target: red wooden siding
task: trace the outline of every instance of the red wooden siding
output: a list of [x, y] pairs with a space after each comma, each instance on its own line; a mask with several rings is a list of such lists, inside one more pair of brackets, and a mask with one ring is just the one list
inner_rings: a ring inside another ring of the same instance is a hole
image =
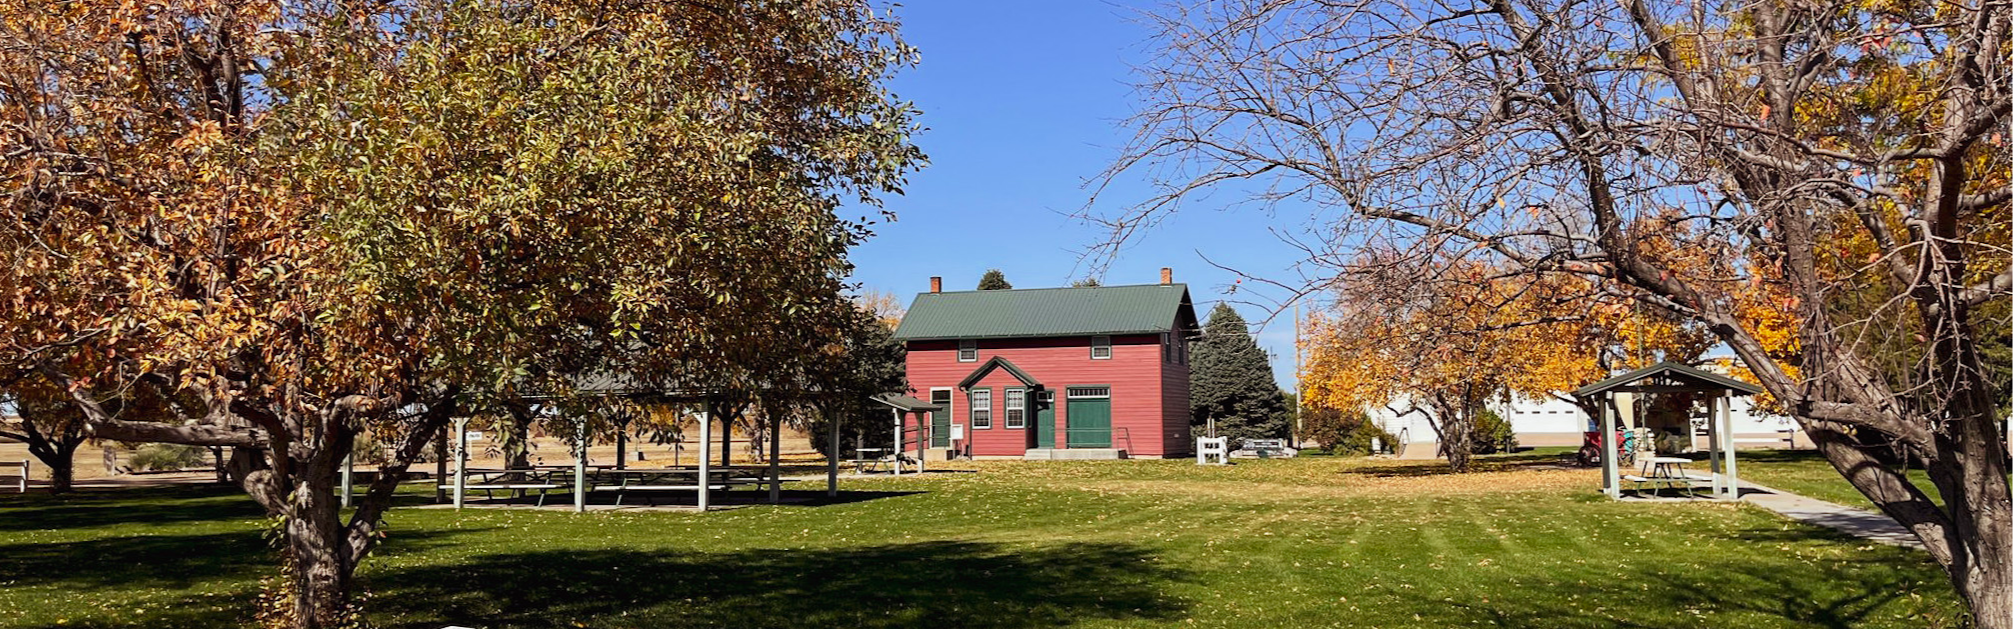
[[[1091, 337], [980, 340], [977, 362], [958, 362], [956, 341], [913, 341], [908, 344], [907, 373], [914, 396], [927, 400], [931, 388], [954, 387], [993, 356], [1003, 356], [1055, 394], [1055, 433], [1060, 448], [1067, 423], [1067, 388], [1073, 386], [1110, 386], [1113, 444], [1136, 457], [1182, 456], [1189, 453], [1188, 404], [1188, 367], [1163, 360], [1161, 335], [1113, 336], [1111, 359], [1090, 359]], [[1005, 389], [1023, 386], [1005, 369], [996, 369], [973, 387], [992, 389], [992, 427], [983, 430], [971, 427], [970, 399], [965, 391], [953, 390], [953, 423], [966, 426], [967, 439], [958, 445], [961, 453], [976, 456], [1020, 456], [1035, 445], [1032, 429], [1007, 427]], [[1030, 425], [1038, 415], [1030, 392], [1027, 412]]]

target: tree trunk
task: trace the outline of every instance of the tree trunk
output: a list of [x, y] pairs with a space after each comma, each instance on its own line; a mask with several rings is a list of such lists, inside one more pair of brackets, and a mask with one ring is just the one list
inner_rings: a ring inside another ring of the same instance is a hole
[[530, 467], [529, 453], [530, 447], [530, 427], [535, 418], [531, 406], [520, 401], [509, 401], [504, 404], [506, 412], [501, 432], [501, 447], [505, 469], [524, 469]]
[[51, 493], [67, 493], [73, 489], [74, 469], [72, 457], [68, 456], [66, 451], [66, 456], [58, 457], [54, 461], [43, 460], [49, 470], [49, 486]]
[[292, 601], [289, 625], [297, 629], [319, 629], [344, 625], [357, 611], [350, 604], [349, 597], [354, 565], [348, 556], [347, 530], [341, 524], [339, 507], [333, 475], [318, 469], [305, 471], [290, 504], [286, 527], [287, 557], [292, 565]]
[[1432, 415], [1437, 416], [1435, 427], [1439, 434], [1442, 451], [1453, 473], [1467, 473], [1472, 469], [1472, 441], [1474, 416], [1459, 404], [1438, 395], [1431, 404], [1433, 408]]
[[2013, 570], [2007, 567], [2013, 564], [2013, 555], [2008, 554], [2009, 536], [2013, 536], [2013, 526], [2009, 526], [2009, 515], [2003, 509], [1995, 512], [1978, 511], [1975, 519], [1981, 558], [1970, 566], [1963, 591], [1975, 617], [1973, 626], [1979, 629], [2013, 629]]
[[215, 482], [219, 484], [232, 484], [233, 480], [229, 471], [229, 463], [223, 447], [211, 446], [210, 450], [213, 458], [213, 471]]

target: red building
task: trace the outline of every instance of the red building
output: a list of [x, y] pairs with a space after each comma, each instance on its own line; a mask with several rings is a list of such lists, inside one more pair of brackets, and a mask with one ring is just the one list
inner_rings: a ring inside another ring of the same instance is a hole
[[1187, 287], [1171, 282], [1171, 271], [1163, 269], [1161, 284], [1147, 285], [942, 292], [940, 278], [931, 278], [931, 291], [917, 296], [894, 335], [907, 346], [907, 376], [914, 396], [946, 409], [930, 413], [925, 426], [911, 426], [927, 439], [934, 456], [1069, 458], [1174, 457], [1190, 455], [1193, 441], [1190, 434], [1188, 342], [1199, 330]]

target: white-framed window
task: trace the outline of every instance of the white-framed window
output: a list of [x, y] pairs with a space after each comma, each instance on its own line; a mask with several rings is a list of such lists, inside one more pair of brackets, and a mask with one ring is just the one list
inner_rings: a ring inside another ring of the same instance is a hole
[[973, 362], [977, 361], [978, 349], [976, 340], [959, 340], [958, 345], [957, 361], [962, 362]]
[[1066, 395], [1070, 398], [1082, 399], [1087, 398], [1110, 398], [1110, 387], [1106, 386], [1084, 386], [1082, 387], [1068, 387]]
[[981, 388], [970, 391], [970, 423], [974, 430], [991, 428], [992, 420], [992, 402], [990, 389]]
[[1109, 336], [1092, 336], [1090, 358], [1096, 360], [1110, 359], [1112, 356], [1111, 340]]
[[1005, 408], [1005, 427], [1009, 429], [1020, 429], [1026, 427], [1026, 403], [1025, 390], [1021, 388], [1007, 388], [1005, 392], [1004, 404]]

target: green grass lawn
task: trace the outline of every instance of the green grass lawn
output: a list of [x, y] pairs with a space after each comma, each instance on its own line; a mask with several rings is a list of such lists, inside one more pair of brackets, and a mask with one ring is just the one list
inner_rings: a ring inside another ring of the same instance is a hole
[[[819, 506], [759, 506], [702, 514], [683, 512], [572, 513], [528, 510], [395, 510], [388, 542], [363, 569], [374, 622], [386, 627], [792, 627], [1402, 627], [1435, 626], [1581, 627], [1918, 627], [1950, 623], [1960, 607], [1938, 572], [1921, 553], [1844, 539], [1751, 507], [1719, 504], [1620, 504], [1597, 498], [1598, 473], [1539, 468], [1555, 455], [1490, 458], [1486, 472], [1451, 477], [1432, 464], [1324, 457], [1200, 467], [1181, 461], [990, 463], [965, 466], [976, 471], [847, 481], [851, 501]], [[210, 627], [242, 622], [270, 561], [256, 508], [227, 490], [183, 489], [109, 492], [64, 499], [0, 498], [0, 627]]]

